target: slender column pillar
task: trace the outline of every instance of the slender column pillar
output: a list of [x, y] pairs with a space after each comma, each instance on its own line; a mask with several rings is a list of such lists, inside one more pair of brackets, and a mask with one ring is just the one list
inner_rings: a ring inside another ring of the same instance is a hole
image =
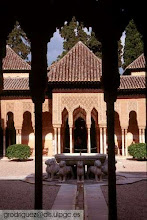
[[16, 144], [21, 144], [21, 129], [16, 129]]
[[139, 143], [142, 143], [142, 130], [143, 129], [139, 128]]
[[124, 136], [124, 129], [122, 129], [122, 156], [126, 155], [125, 154], [125, 150], [123, 149], [125, 149]]
[[102, 155], [103, 151], [103, 129], [104, 128], [100, 127], [100, 152]]
[[69, 127], [70, 135], [70, 153], [73, 153], [73, 149], [72, 138], [72, 129], [73, 131], [72, 127]]
[[145, 143], [145, 128], [143, 128], [142, 131], [142, 143]]
[[62, 128], [58, 127], [58, 154], [62, 153], [61, 152], [61, 129]]
[[104, 134], [104, 154], [106, 154], [106, 150], [107, 146], [106, 141], [106, 127], [103, 128]]
[[7, 156], [6, 155], [6, 130], [7, 129], [3, 128], [3, 157]]
[[125, 152], [126, 156], [128, 156], [128, 152], [127, 141], [127, 129], [124, 129], [124, 138]]
[[88, 141], [87, 152], [90, 153], [91, 153], [91, 144], [90, 131], [90, 126], [87, 127], [88, 133]]
[[58, 128], [54, 127], [54, 150], [53, 148], [54, 154], [57, 154], [57, 129]]

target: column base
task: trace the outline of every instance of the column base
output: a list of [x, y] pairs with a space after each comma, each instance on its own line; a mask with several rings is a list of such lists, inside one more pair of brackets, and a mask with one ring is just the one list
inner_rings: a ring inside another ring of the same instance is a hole
[[5, 157], [1, 157], [2, 162], [4, 160], [9, 160], [8, 157], [4, 156]]

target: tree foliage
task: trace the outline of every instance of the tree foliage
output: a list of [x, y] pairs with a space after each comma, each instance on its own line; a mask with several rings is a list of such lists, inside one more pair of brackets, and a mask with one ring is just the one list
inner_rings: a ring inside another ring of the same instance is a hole
[[84, 30], [84, 25], [82, 22], [78, 22], [74, 16], [70, 22], [66, 22], [62, 28], [60, 28], [60, 33], [62, 38], [64, 38], [63, 47], [64, 51], [63, 52], [58, 58], [62, 58], [78, 41], [81, 41], [87, 46], [97, 55], [100, 57], [101, 57], [101, 44], [97, 39], [95, 36], [95, 34], [92, 30], [91, 34], [86, 33]]
[[13, 29], [10, 34], [9, 32], [7, 43], [19, 56], [21, 56], [22, 59], [28, 60], [28, 55], [30, 52], [30, 44], [29, 40], [26, 35], [26, 34], [22, 29], [19, 23], [20, 22], [16, 22], [15, 26], [14, 24], [14, 29]]
[[143, 53], [143, 42], [141, 34], [139, 33], [133, 20], [131, 20], [126, 28], [126, 36], [125, 41], [124, 52], [123, 56], [124, 60], [123, 68], [125, 68], [139, 56]]
[[[66, 22], [62, 28], [60, 28], [60, 33], [62, 38], [64, 38], [63, 47], [64, 51], [63, 52], [59, 57], [58, 55], [58, 59], [62, 58], [78, 41], [82, 41], [89, 49], [93, 51], [94, 54], [100, 58], [102, 57], [102, 45], [100, 41], [97, 38], [93, 30], [90, 34], [84, 31], [84, 25], [82, 22], [78, 22], [74, 16], [70, 22]], [[118, 66], [120, 67], [122, 63], [121, 61], [122, 55], [122, 48], [121, 41], [119, 41], [118, 44], [118, 61], [119, 59]]]

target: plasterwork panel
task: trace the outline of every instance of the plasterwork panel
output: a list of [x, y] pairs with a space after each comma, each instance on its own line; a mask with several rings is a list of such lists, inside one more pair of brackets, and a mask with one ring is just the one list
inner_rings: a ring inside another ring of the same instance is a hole
[[94, 107], [98, 112], [99, 122], [102, 123], [100, 122], [106, 123], [106, 104], [104, 101], [103, 93], [54, 93], [53, 96], [53, 124], [61, 124], [61, 117], [63, 109], [66, 108], [68, 112], [73, 112], [76, 108], [80, 107], [84, 109], [87, 112], [91, 112]]
[[9, 111], [10, 112], [14, 113], [14, 102], [7, 102], [6, 105], [6, 115]]
[[27, 111], [30, 112], [32, 112], [33, 107], [33, 103], [29, 102], [23, 102], [23, 113]]
[[17, 100], [19, 101], [15, 101], [14, 110], [14, 118], [15, 128], [17, 129], [21, 129], [22, 128], [23, 114], [23, 106], [21, 100]]

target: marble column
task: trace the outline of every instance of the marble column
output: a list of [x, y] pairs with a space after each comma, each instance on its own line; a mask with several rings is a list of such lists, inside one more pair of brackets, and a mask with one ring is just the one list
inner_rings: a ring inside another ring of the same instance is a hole
[[69, 127], [70, 135], [70, 153], [73, 153], [73, 148], [72, 135], [72, 129], [73, 131], [72, 127]]
[[142, 130], [139, 126], [139, 143], [142, 143]]
[[87, 127], [88, 135], [88, 139], [87, 143], [88, 141], [87, 152], [90, 153], [91, 153], [91, 144], [90, 131], [90, 126]]
[[6, 129], [4, 127], [3, 132], [3, 157], [7, 156], [6, 155]]
[[125, 155], [128, 156], [128, 152], [127, 139], [127, 129], [124, 129], [124, 139], [125, 151]]
[[21, 144], [21, 129], [16, 129], [16, 144]]
[[122, 129], [122, 156], [126, 155], [125, 154], [125, 150], [124, 152], [125, 146], [124, 142], [125, 144], [124, 139], [124, 129]]
[[58, 127], [58, 154], [62, 153], [61, 152], [61, 129], [62, 128]]
[[54, 154], [57, 154], [57, 129], [58, 128], [54, 127]]
[[104, 134], [104, 154], [108, 153], [107, 152], [107, 150], [105, 149], [107, 149], [106, 136], [106, 127], [103, 128]]
[[145, 143], [145, 128], [142, 128], [142, 143]]
[[100, 152], [102, 155], [103, 151], [103, 129], [104, 128], [100, 127]]

